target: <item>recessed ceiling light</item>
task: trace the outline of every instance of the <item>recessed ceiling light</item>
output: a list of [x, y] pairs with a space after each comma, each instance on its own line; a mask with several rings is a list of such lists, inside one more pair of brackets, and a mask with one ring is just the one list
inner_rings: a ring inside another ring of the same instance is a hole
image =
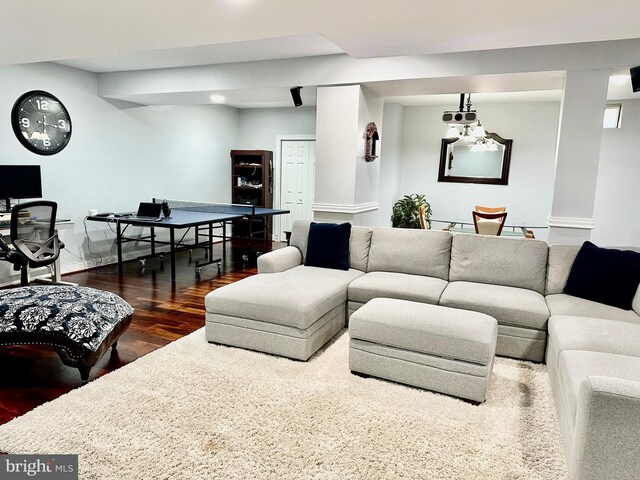
[[628, 82], [630, 79], [630, 75], [626, 74], [621, 74], [623, 75], [611, 75], [610, 80], [614, 83], [618, 84], [622, 84]]
[[216, 103], [224, 103], [226, 99], [227, 98], [222, 95], [214, 94], [213, 93], [210, 97], [211, 102]]

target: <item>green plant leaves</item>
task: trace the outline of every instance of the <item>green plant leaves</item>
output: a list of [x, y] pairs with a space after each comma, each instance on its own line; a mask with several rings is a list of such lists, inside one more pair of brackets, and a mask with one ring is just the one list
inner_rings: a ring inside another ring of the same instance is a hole
[[425, 205], [425, 215], [427, 222], [428, 228], [430, 228], [430, 223], [428, 219], [430, 218], [432, 211], [430, 205], [426, 200], [424, 194], [412, 194], [410, 195], [406, 195], [395, 203], [393, 207], [393, 212], [391, 217], [392, 227], [397, 228], [413, 228], [418, 229], [420, 228], [419, 209], [420, 205]]

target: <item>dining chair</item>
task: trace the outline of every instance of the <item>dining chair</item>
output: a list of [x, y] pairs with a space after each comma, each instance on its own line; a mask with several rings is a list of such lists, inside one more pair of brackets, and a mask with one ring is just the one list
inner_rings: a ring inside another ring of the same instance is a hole
[[419, 208], [419, 214], [420, 228], [423, 229], [428, 229], [429, 223], [426, 217], [425, 205], [420, 205]]
[[472, 213], [475, 231], [477, 234], [488, 235], [493, 235], [500, 236], [502, 232], [507, 216], [507, 212], [487, 213], [474, 210]]

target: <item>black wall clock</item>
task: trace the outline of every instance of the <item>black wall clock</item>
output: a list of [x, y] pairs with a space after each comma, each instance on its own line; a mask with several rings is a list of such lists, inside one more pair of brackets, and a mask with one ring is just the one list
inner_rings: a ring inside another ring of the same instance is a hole
[[65, 148], [71, 138], [71, 121], [68, 112], [62, 103], [53, 95], [44, 91], [36, 90], [21, 95], [14, 104], [11, 114], [11, 123], [15, 134], [21, 144], [34, 153], [42, 155], [53, 155]]

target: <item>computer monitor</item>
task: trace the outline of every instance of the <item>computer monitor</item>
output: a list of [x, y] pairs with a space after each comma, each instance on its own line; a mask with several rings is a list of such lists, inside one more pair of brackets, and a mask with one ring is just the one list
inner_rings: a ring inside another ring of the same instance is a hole
[[6, 211], [11, 211], [10, 199], [42, 198], [42, 191], [40, 165], [0, 165], [0, 200], [4, 199], [6, 203]]

